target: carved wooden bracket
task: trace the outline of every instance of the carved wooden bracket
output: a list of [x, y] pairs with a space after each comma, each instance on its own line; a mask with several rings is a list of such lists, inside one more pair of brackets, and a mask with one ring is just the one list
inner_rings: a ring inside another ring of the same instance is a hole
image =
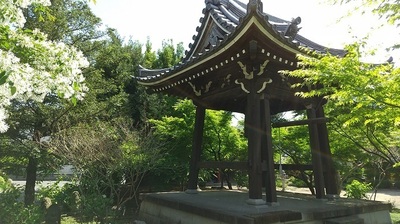
[[231, 79], [230, 79], [232, 75], [231, 74], [227, 74], [229, 75], [226, 75], [226, 78], [225, 76], [222, 82], [221, 87], [221, 88], [225, 88], [223, 87], [230, 85], [231, 81]]
[[[254, 71], [248, 72], [247, 71], [247, 65], [245, 65], [240, 61], [237, 62], [242, 70], [244, 75], [245, 75], [245, 79], [247, 79], [249, 80], [254, 78]], [[258, 73], [255, 75], [259, 76], [264, 73], [265, 69], [265, 68], [269, 62], [269, 60], [267, 60], [262, 64], [260, 65], [260, 69]]]
[[205, 93], [209, 92], [212, 82], [213, 81], [209, 81], [204, 87], [200, 87], [198, 90], [197, 88], [193, 83], [189, 82], [188, 83], [192, 88], [194, 93], [195, 93], [196, 96], [200, 96], [204, 93]]
[[[257, 74], [254, 75], [254, 71], [248, 72], [247, 69], [247, 65], [245, 65], [240, 61], [237, 62], [240, 67], [241, 68], [244, 75], [244, 79], [236, 79], [235, 82], [236, 84], [240, 85], [241, 89], [246, 93], [250, 93], [252, 88], [251, 85], [252, 85], [251, 80], [252, 80], [257, 76], [261, 76], [265, 71], [266, 66], [269, 62], [269, 60], [265, 60], [263, 64], [260, 64], [260, 68]], [[260, 84], [262, 85], [255, 88], [258, 88], [253, 90], [257, 92], [257, 93], [261, 93], [265, 89], [267, 84], [272, 83], [272, 79], [268, 78], [259, 78], [258, 80]]]

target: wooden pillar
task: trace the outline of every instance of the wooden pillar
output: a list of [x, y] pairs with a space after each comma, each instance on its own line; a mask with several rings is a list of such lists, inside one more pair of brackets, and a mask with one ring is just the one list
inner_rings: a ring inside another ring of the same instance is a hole
[[199, 167], [198, 169], [197, 164], [200, 160], [202, 149], [203, 131], [204, 127], [205, 113], [205, 108], [199, 105], [197, 105], [196, 110], [196, 115], [194, 131], [192, 148], [192, 152], [189, 170], [189, 177], [188, 184], [187, 189], [188, 187], [187, 193], [192, 193], [197, 191], [198, 181]]
[[[310, 140], [310, 144], [312, 156], [312, 162], [314, 175], [314, 179], [316, 192], [316, 198], [320, 199], [324, 197], [325, 196], [323, 170], [321, 156], [319, 141], [318, 128], [317, 124], [312, 122], [308, 124], [309, 130]], [[316, 117], [316, 113], [315, 109], [313, 105], [309, 105], [308, 107], [307, 105], [307, 113], [308, 119], [315, 119]]]
[[[326, 193], [330, 195], [337, 195], [339, 194], [338, 190], [337, 179], [331, 152], [329, 143], [329, 139], [327, 127], [326, 123], [325, 122], [323, 123], [319, 123], [318, 126], [319, 139], [320, 149], [322, 156], [322, 161], [323, 167], [325, 172], [324, 173]], [[317, 118], [325, 118], [325, 116], [324, 111], [322, 106], [319, 106], [316, 111], [316, 114]]]
[[248, 204], [262, 204], [262, 181], [261, 146], [261, 138], [262, 132], [260, 122], [260, 103], [259, 94], [256, 94], [255, 91], [251, 91], [247, 97], [247, 102], [245, 126], [246, 127], [248, 142], [248, 163], [249, 185], [249, 197]]
[[275, 174], [274, 163], [273, 152], [272, 135], [271, 120], [270, 103], [269, 98], [265, 93], [261, 102], [262, 119], [260, 120], [264, 130], [262, 141], [263, 148], [262, 149], [262, 155], [263, 163], [266, 167], [266, 171], [264, 172], [263, 177], [265, 177], [266, 197], [266, 203], [277, 203], [277, 196], [276, 189]]

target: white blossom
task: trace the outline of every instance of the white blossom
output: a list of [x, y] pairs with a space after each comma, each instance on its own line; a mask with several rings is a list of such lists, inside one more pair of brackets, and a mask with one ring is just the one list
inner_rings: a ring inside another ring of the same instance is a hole
[[[7, 112], [5, 108], [10, 104], [11, 100], [15, 99], [24, 101], [29, 100], [43, 101], [44, 97], [50, 93], [56, 93], [67, 99], [72, 97], [81, 100], [88, 89], [84, 84], [84, 79], [81, 69], [90, 65], [83, 54], [75, 48], [59, 42], [55, 42], [47, 40], [46, 35], [36, 28], [29, 34], [22, 32], [20, 28], [24, 26], [25, 20], [21, 10], [32, 4], [41, 4], [45, 6], [51, 5], [49, 0], [0, 0], [0, 37], [7, 37], [8, 44], [12, 47], [2, 49], [0, 44], [0, 132], [4, 132], [8, 129], [8, 125], [6, 124]], [[29, 52], [30, 57], [23, 60], [16, 55], [23, 55], [24, 52]]]
[[5, 108], [0, 108], [0, 132], [4, 132], [7, 131], [8, 127], [9, 127], [5, 121], [6, 117], [7, 119], [7, 114], [5, 110], [3, 109]]
[[26, 21], [24, 16], [23, 15], [22, 9], [27, 8], [29, 5], [34, 4], [39, 4], [45, 6], [50, 6], [51, 4], [50, 0], [1, 0], [0, 3], [0, 25], [10, 25], [18, 27], [22, 27], [25, 23]]

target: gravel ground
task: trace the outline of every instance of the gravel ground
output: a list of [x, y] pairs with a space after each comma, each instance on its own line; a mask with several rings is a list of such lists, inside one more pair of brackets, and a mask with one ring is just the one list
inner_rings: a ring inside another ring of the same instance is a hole
[[[386, 189], [379, 189], [376, 195], [375, 200], [378, 201], [386, 202], [390, 203], [396, 207], [396, 208], [400, 208], [400, 190]], [[286, 187], [285, 191], [298, 193], [309, 194], [310, 194], [310, 192], [308, 188], [304, 188]], [[373, 193], [369, 193], [368, 196], [372, 201], [374, 198]], [[341, 192], [341, 197], [346, 197], [344, 191]]]
[[[379, 189], [377, 193], [375, 199], [377, 201], [387, 202], [393, 204], [395, 207], [400, 209], [400, 190], [388, 189]], [[284, 191], [290, 192], [307, 194], [311, 194], [308, 188], [307, 188], [286, 187]], [[40, 187], [49, 185], [55, 182], [53, 181], [44, 181], [36, 185], [36, 189], [40, 188]], [[13, 181], [13, 184], [22, 186], [25, 185], [25, 181]], [[69, 182], [67, 181], [62, 181], [58, 184], [61, 186]], [[341, 197], [346, 197], [344, 191], [341, 192]], [[372, 194], [371, 193], [367, 195], [373, 198], [369, 198], [372, 200], [374, 199]], [[277, 189], [280, 190], [282, 189]]]
[[[35, 190], [37, 190], [41, 188], [41, 187], [45, 187], [51, 185], [55, 183], [55, 181], [42, 181], [38, 183], [37, 183], [35, 187]], [[12, 183], [17, 186], [23, 186], [25, 185], [25, 181], [19, 181], [19, 180], [17, 181], [13, 180]], [[57, 184], [60, 186], [62, 186], [67, 183], [72, 183], [69, 181], [61, 181]]]

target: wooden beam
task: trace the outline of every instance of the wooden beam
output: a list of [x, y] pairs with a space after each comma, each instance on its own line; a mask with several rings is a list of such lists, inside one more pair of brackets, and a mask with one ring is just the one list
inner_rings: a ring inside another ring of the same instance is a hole
[[298, 120], [285, 122], [281, 122], [272, 124], [272, 127], [276, 128], [285, 127], [293, 126], [306, 125], [317, 123], [315, 124], [324, 123], [328, 122], [328, 119], [324, 117], [319, 117], [321, 118], [315, 118], [304, 120]]
[[[319, 199], [323, 198], [325, 196], [324, 185], [323, 167], [322, 163], [320, 147], [319, 142], [319, 138], [318, 127], [317, 123], [310, 123], [308, 126], [309, 129], [310, 143], [312, 157], [313, 169], [314, 179], [314, 183], [316, 194], [316, 198]], [[308, 119], [317, 119], [316, 117], [316, 113], [315, 109], [311, 104], [307, 109], [307, 115]]]
[[[296, 170], [300, 171], [311, 170], [313, 169], [313, 167], [312, 165], [304, 164], [282, 164], [281, 163], [282, 167], [282, 170]], [[280, 165], [280, 164], [275, 164], [274, 163], [274, 168], [278, 170]]]
[[264, 174], [265, 179], [265, 183], [266, 199], [267, 203], [277, 203], [276, 183], [274, 165], [274, 150], [272, 140], [271, 114], [270, 101], [269, 97], [265, 93], [261, 102], [262, 119], [261, 119], [264, 132], [263, 135], [263, 144], [265, 144], [264, 153], [265, 153], [262, 164], [262, 170]]
[[248, 168], [248, 163], [246, 162], [236, 162], [218, 161], [202, 161], [197, 163], [197, 167], [199, 168], [218, 169], [216, 168], [225, 169], [230, 169], [243, 170], [247, 170]]
[[[319, 138], [320, 150], [322, 154], [322, 161], [324, 172], [324, 179], [325, 183], [326, 193], [332, 195], [337, 195], [339, 194], [337, 181], [336, 171], [335, 169], [331, 151], [330, 148], [328, 132], [327, 128], [326, 123], [322, 123], [317, 125], [318, 126]], [[317, 110], [316, 111], [316, 116], [319, 117], [325, 117], [324, 110], [322, 106], [319, 106]]]
[[205, 114], [206, 109], [199, 105], [196, 108], [196, 110], [195, 127], [193, 136], [192, 153], [191, 160], [189, 166], [189, 176], [187, 188], [190, 190], [197, 190], [198, 180], [199, 169], [195, 166], [200, 160], [201, 155], [202, 151], [203, 131], [204, 128]]
[[251, 92], [247, 96], [246, 108], [245, 115], [245, 129], [247, 133], [248, 145], [248, 162], [249, 170], [248, 168], [249, 183], [248, 187], [249, 197], [250, 201], [254, 200], [258, 200], [262, 199], [262, 185], [263, 187], [262, 178], [262, 169], [261, 148], [261, 144], [262, 130], [261, 125], [260, 96], [256, 91], [258, 90], [257, 79], [253, 79], [245, 81], [245, 85], [247, 84], [248, 91]]
[[[197, 168], [216, 169], [220, 168], [221, 169], [230, 169], [243, 170], [247, 170], [248, 166], [247, 162], [238, 162], [218, 161], [202, 161], [197, 163]], [[300, 170], [298, 171], [305, 170], [311, 170], [313, 169], [312, 165], [304, 164], [282, 164], [282, 169], [285, 170]], [[281, 164], [274, 164], [274, 169], [278, 170], [280, 165]], [[263, 163], [262, 170], [263, 168], [263, 171], [266, 171], [266, 167]]]

